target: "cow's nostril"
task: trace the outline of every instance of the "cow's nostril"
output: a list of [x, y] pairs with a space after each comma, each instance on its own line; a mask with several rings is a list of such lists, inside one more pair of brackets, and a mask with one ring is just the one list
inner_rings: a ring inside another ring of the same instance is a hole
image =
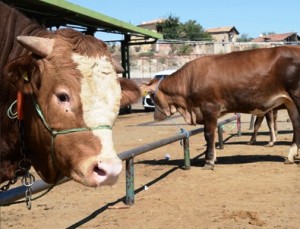
[[98, 163], [94, 168], [94, 172], [96, 173], [100, 176], [106, 176], [107, 175], [106, 171], [100, 168], [99, 167]]
[[115, 162], [114, 160], [109, 160], [105, 161], [105, 163], [102, 159], [101, 162], [95, 162], [92, 166], [90, 170], [88, 170], [92, 173], [89, 175], [88, 173], [87, 178], [89, 180], [92, 185], [91, 186], [114, 185], [118, 179], [118, 175], [119, 175], [122, 169], [122, 163], [119, 163], [119, 161]]

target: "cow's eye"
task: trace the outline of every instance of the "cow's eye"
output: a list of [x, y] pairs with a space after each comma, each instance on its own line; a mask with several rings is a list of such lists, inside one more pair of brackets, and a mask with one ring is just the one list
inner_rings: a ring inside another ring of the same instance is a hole
[[70, 101], [69, 96], [67, 93], [61, 93], [57, 94], [57, 97], [60, 102], [69, 102]]

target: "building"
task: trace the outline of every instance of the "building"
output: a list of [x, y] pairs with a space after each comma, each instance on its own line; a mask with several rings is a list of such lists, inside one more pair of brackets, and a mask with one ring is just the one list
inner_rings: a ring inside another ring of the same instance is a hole
[[139, 25], [136, 25], [139, 27], [150, 30], [156, 32], [160, 32], [162, 31], [158, 31], [157, 24], [158, 24], [164, 21], [166, 19], [159, 18], [158, 19], [150, 20], [152, 21], [143, 22]]
[[215, 42], [236, 42], [237, 39], [239, 34], [238, 30], [233, 26], [224, 26], [226, 27], [222, 27], [206, 29], [205, 31], [212, 35], [212, 38], [213, 36]]
[[294, 32], [288, 32], [290, 33], [276, 34], [270, 34], [263, 36], [261, 36], [252, 40], [252, 42], [282, 42], [287, 43], [294, 42], [298, 42], [300, 41], [300, 37]]

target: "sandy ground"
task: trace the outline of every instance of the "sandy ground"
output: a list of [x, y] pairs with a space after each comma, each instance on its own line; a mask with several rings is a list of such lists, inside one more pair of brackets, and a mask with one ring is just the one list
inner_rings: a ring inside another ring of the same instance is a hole
[[[292, 129], [286, 111], [279, 111], [278, 126], [279, 131], [277, 144], [273, 147], [264, 147], [269, 138], [265, 120], [260, 131], [257, 144], [251, 146], [246, 144], [250, 139], [251, 132], [249, 128], [250, 115], [242, 114], [242, 136], [237, 137], [235, 122], [224, 126], [224, 134], [225, 144], [223, 150], [217, 149], [218, 161], [214, 171], [206, 171], [201, 169], [205, 144], [203, 133], [190, 138], [190, 146], [192, 165], [190, 170], [183, 170], [183, 150], [179, 142], [174, 143], [139, 156], [135, 158], [135, 204], [128, 208], [124, 205], [125, 189], [125, 172], [123, 171], [117, 184], [112, 187], [103, 187], [96, 189], [87, 188], [72, 181], [56, 187], [47, 195], [33, 202], [32, 210], [27, 210], [24, 204], [14, 205], [1, 208], [1, 229], [10, 228], [102, 228], [106, 229], [117, 228], [156, 228], [290, 228], [300, 228], [300, 167], [296, 165], [283, 165], [283, 157], [287, 155], [292, 137]], [[121, 152], [177, 134], [179, 130], [179, 126], [189, 130], [197, 127], [186, 125], [182, 119], [177, 117], [174, 122], [152, 123], [152, 113], [136, 112], [129, 115], [119, 116], [114, 127], [114, 138], [117, 151]], [[165, 154], [170, 154], [170, 161], [165, 160]]]

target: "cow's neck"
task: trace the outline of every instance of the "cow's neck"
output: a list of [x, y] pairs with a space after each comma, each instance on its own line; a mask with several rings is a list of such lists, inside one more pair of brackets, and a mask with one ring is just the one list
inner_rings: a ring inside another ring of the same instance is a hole
[[176, 74], [166, 78], [160, 82], [159, 89], [160, 90], [165, 94], [168, 95], [172, 98], [179, 97], [185, 97], [186, 93], [186, 88], [187, 88], [186, 84], [181, 76], [180, 72], [176, 72]]
[[184, 118], [187, 123], [195, 125], [196, 123], [196, 114], [194, 110], [192, 109], [188, 109], [191, 107], [189, 103], [191, 103], [190, 99], [188, 97], [188, 89], [189, 87], [187, 77], [182, 74], [182, 71], [178, 71], [173, 75], [171, 77], [167, 78], [161, 82], [161, 84], [159, 88], [167, 97], [168, 103], [170, 107], [177, 110]]
[[8, 108], [16, 98], [17, 93], [16, 88], [11, 86], [8, 76], [3, 75], [3, 69], [6, 63], [22, 55], [25, 55], [29, 52], [16, 42], [16, 37], [20, 35], [33, 35], [43, 36], [50, 32], [33, 22], [17, 11], [0, 2], [0, 55], [0, 104], [1, 110], [0, 117], [1, 121], [0, 146], [0, 182], [10, 179], [14, 176], [14, 172], [17, 165], [18, 160], [20, 160], [20, 149], [18, 141], [18, 128], [17, 121], [9, 118], [6, 113]]

